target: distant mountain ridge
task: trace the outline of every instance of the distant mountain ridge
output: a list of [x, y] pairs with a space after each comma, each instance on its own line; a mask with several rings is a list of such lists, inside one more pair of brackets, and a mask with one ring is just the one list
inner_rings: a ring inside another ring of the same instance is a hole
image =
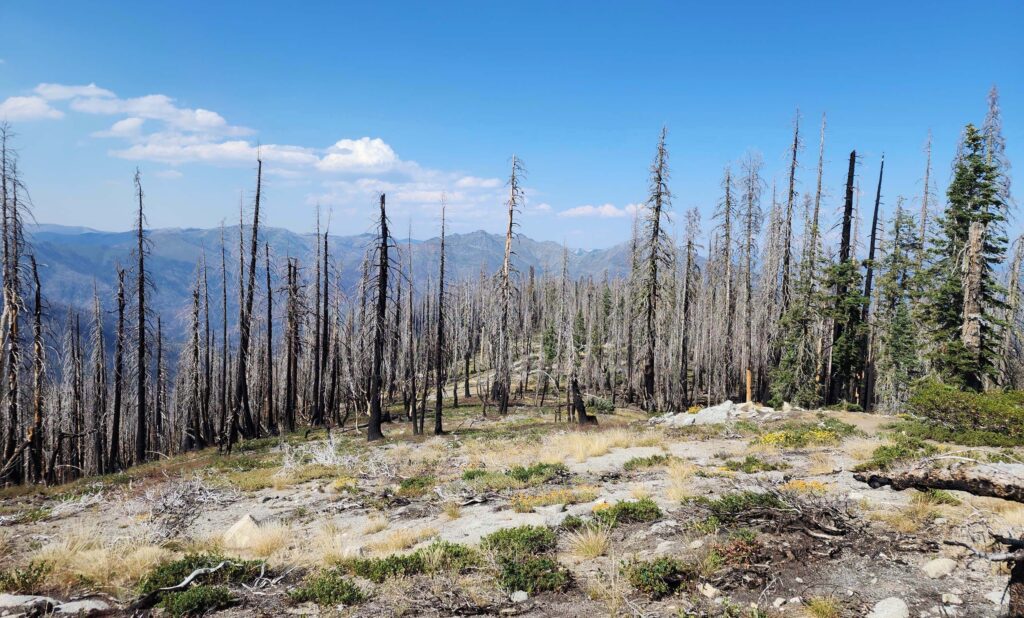
[[[26, 237], [38, 261], [43, 292], [54, 318], [63, 319], [56, 312], [72, 307], [91, 312], [95, 286], [104, 309], [110, 312], [116, 292], [116, 267], [131, 269], [134, 261], [132, 255], [135, 245], [134, 232], [105, 232], [84, 227], [38, 224], [26, 226]], [[219, 312], [221, 293], [221, 229], [164, 228], [147, 230], [150, 251], [146, 263], [154, 287], [150, 302], [172, 329], [181, 330], [186, 325], [192, 287], [205, 251], [212, 302]], [[504, 237], [481, 231], [446, 236], [447, 278], [456, 281], [494, 274], [500, 266], [504, 252]], [[568, 251], [568, 270], [572, 277], [615, 278], [629, 272], [629, 247], [627, 242], [605, 249]], [[362, 258], [374, 239], [368, 234], [329, 237], [330, 262], [340, 276], [342, 291], [352, 292], [358, 284]], [[315, 249], [313, 234], [302, 234], [279, 228], [260, 228], [261, 240], [270, 244], [273, 276], [275, 280], [286, 256], [297, 257], [304, 268], [312, 268]], [[513, 243], [513, 263], [524, 276], [532, 266], [538, 276], [544, 272], [559, 274], [562, 266], [563, 245], [550, 241], [536, 241], [520, 234]], [[438, 274], [439, 237], [424, 240], [396, 240], [404, 263], [408, 263], [407, 248], [411, 246], [414, 284], [420, 289]], [[239, 226], [224, 227], [227, 249], [229, 318], [237, 314], [236, 296]], [[171, 339], [179, 339], [179, 333], [168, 332]], [[264, 268], [261, 252], [259, 272]]]

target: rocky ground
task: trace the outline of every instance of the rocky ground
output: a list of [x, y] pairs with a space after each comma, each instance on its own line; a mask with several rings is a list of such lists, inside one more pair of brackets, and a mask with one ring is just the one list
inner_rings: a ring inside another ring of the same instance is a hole
[[[226, 569], [196, 576], [194, 586], [216, 578], [227, 590], [203, 609], [227, 616], [332, 615], [711, 616], [920, 617], [1001, 615], [1007, 571], [943, 541], [954, 540], [985, 548], [991, 531], [1019, 536], [1024, 528], [1024, 505], [960, 493], [875, 490], [853, 479], [853, 469], [878, 463], [878, 448], [893, 441], [889, 418], [865, 414], [735, 406], [650, 419], [626, 408], [599, 415], [599, 426], [580, 429], [553, 421], [553, 409], [524, 407], [503, 418], [481, 418], [481, 408], [471, 402], [447, 413], [448, 436], [412, 437], [405, 422], [390, 425], [386, 442], [368, 445], [352, 432], [313, 433], [251, 441], [228, 457], [208, 450], [142, 466], [127, 473], [46, 489], [8, 488], [0, 497], [0, 615], [51, 612], [129, 615], [135, 612], [188, 613], [159, 594], [132, 610], [159, 570], [189, 555], [253, 566], [228, 577]], [[495, 548], [495, 531], [522, 526], [542, 526], [552, 542], [514, 560]], [[967, 457], [1020, 459], [1024, 451], [932, 445]], [[452, 547], [439, 541], [466, 546], [467, 560], [456, 563], [435, 558]], [[392, 569], [395, 555], [416, 557], [416, 568]], [[352, 584], [359, 598], [319, 593], [349, 589]], [[537, 565], [543, 557], [544, 570], [514, 570], [515, 565]]]

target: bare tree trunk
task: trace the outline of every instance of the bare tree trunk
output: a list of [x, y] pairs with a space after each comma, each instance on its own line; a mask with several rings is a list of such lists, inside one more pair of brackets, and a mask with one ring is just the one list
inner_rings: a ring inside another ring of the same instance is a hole
[[122, 469], [122, 463], [120, 443], [123, 381], [124, 329], [125, 307], [126, 303], [124, 283], [125, 279], [125, 273], [123, 269], [117, 268], [118, 281], [117, 302], [117, 311], [118, 315], [115, 339], [114, 378], [113, 408], [111, 424], [111, 434], [109, 454], [107, 458], [107, 473], [114, 472]]
[[980, 359], [983, 347], [982, 338], [982, 323], [984, 318], [982, 304], [982, 286], [984, 270], [984, 247], [986, 231], [985, 223], [975, 221], [970, 224], [968, 239], [963, 260], [963, 324], [961, 330], [961, 340], [970, 358], [976, 362], [975, 369], [968, 372], [968, 378], [965, 383], [967, 387], [976, 390], [981, 390], [983, 381], [980, 369], [981, 364]]
[[435, 385], [436, 389], [434, 423], [434, 435], [440, 435], [444, 433], [442, 425], [442, 414], [443, 388], [445, 380], [445, 325], [444, 321], [445, 283], [445, 202], [442, 196], [439, 268], [439, 280], [437, 310], [435, 363]]
[[367, 430], [368, 442], [384, 438], [381, 428], [382, 420], [381, 392], [382, 384], [382, 371], [387, 305], [389, 260], [388, 255], [389, 241], [388, 223], [385, 204], [385, 193], [380, 195], [379, 243], [377, 248], [378, 266], [377, 273], [372, 358], [369, 388], [370, 417]]
[[865, 303], [862, 309], [862, 322], [868, 324], [868, 330], [862, 339], [861, 352], [864, 363], [862, 372], [860, 396], [859, 395], [860, 404], [864, 410], [872, 409], [873, 371], [873, 364], [870, 351], [871, 328], [869, 318], [874, 269], [874, 264], [881, 193], [884, 168], [884, 153], [881, 162], [869, 240], [869, 249], [867, 259], [865, 263], [866, 269], [864, 288]]
[[138, 203], [137, 226], [137, 307], [136, 390], [137, 407], [134, 463], [138, 464], [147, 460], [147, 400], [146, 383], [148, 372], [146, 341], [146, 308], [145, 295], [147, 282], [145, 268], [145, 255], [147, 251], [145, 244], [144, 230], [143, 193], [140, 173], [136, 169], [135, 184]]
[[273, 295], [271, 283], [271, 269], [269, 251], [269, 242], [265, 246], [266, 294], [266, 320], [267, 324], [266, 363], [267, 367], [266, 403], [267, 428], [273, 435], [278, 434], [278, 426], [275, 409], [274, 394], [273, 347]]
[[42, 301], [41, 288], [35, 256], [29, 255], [34, 286], [33, 333], [33, 422], [28, 434], [29, 452], [29, 476], [32, 481], [37, 483], [43, 481], [43, 450], [42, 439], [44, 351], [42, 337]]

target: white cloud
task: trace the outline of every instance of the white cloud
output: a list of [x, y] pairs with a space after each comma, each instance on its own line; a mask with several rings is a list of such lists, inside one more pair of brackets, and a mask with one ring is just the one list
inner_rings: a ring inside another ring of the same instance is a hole
[[327, 150], [327, 154], [316, 164], [317, 168], [323, 171], [335, 172], [358, 171], [385, 171], [392, 168], [398, 161], [398, 157], [392, 148], [381, 139], [375, 138], [363, 137], [357, 140], [347, 139], [339, 140]]
[[195, 109], [178, 107], [172, 98], [162, 94], [153, 94], [135, 98], [122, 99], [112, 95], [110, 96], [89, 96], [72, 98], [70, 105], [72, 110], [84, 113], [107, 115], [126, 115], [162, 121], [175, 129], [190, 132], [205, 132], [226, 135], [243, 135], [251, 133], [251, 130], [241, 127], [230, 126], [220, 114], [202, 108]]
[[34, 90], [36, 94], [46, 99], [51, 101], [72, 99], [78, 97], [115, 97], [114, 93], [108, 90], [99, 87], [94, 83], [82, 86], [44, 83], [40, 83]]
[[174, 180], [179, 179], [183, 177], [183, 173], [178, 170], [174, 169], [168, 169], [166, 170], [162, 170], [155, 173], [155, 176], [165, 179]]
[[496, 178], [481, 178], [473, 176], [465, 176], [455, 181], [455, 186], [461, 188], [496, 188], [502, 186], [503, 184], [501, 180]]
[[129, 117], [116, 122], [107, 130], [95, 132], [94, 137], [115, 137], [132, 138], [138, 136], [145, 121], [145, 119], [137, 117]]
[[46, 119], [58, 119], [63, 117], [64, 113], [50, 106], [46, 100], [37, 96], [12, 96], [0, 103], [0, 119], [12, 121]]
[[630, 216], [638, 211], [643, 206], [638, 204], [629, 204], [622, 208], [619, 208], [610, 203], [606, 203], [598, 206], [590, 205], [583, 205], [565, 210], [559, 213], [559, 217], [587, 217], [610, 218], [618, 218]]

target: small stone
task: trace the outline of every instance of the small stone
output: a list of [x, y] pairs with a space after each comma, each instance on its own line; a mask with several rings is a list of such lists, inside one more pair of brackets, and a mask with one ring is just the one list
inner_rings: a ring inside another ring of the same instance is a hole
[[802, 604], [802, 598], [798, 596], [794, 597], [793, 597], [788, 600], [787, 604], [791, 605], [795, 605]]
[[679, 525], [675, 520], [665, 520], [656, 523], [651, 526], [649, 530], [652, 534], [666, 534], [674, 532]]
[[1004, 590], [1000, 589], [998, 590], [994, 590], [984, 595], [985, 598], [994, 604], [998, 606], [1003, 604], [1004, 600]]
[[949, 558], [937, 558], [930, 561], [921, 567], [928, 577], [934, 579], [940, 578], [948, 575], [954, 571], [957, 566], [957, 562]]
[[802, 578], [798, 577], [796, 577], [795, 580], [795, 582], [800, 583], [804, 583], [804, 581]]
[[781, 597], [777, 597], [773, 602], [773, 607], [778, 608], [782, 607], [785, 603], [786, 601], [787, 600]]
[[866, 618], [910, 618], [910, 612], [906, 602], [899, 598], [895, 597], [889, 597], [877, 603]]
[[720, 593], [718, 589], [711, 585], [706, 583], [702, 583], [699, 587], [699, 590], [703, 596], [710, 599], [714, 599], [718, 597]]
[[510, 599], [513, 603], [521, 603], [526, 601], [530, 597], [526, 591], [518, 590], [511, 594]]
[[942, 603], [945, 605], [962, 605], [963, 601], [961, 597], [956, 594], [952, 593], [944, 593], [942, 596]]
[[689, 544], [689, 548], [692, 549], [698, 549], [704, 546], [704, 541], [699, 539], [692, 541]]
[[[61, 603], [53, 598], [43, 596], [31, 595], [0, 594], [0, 610], [17, 610], [20, 612], [29, 612], [34, 610], [38, 610], [45, 614], [51, 608]], [[3, 611], [2, 614], [7, 615], [8, 611]]]

